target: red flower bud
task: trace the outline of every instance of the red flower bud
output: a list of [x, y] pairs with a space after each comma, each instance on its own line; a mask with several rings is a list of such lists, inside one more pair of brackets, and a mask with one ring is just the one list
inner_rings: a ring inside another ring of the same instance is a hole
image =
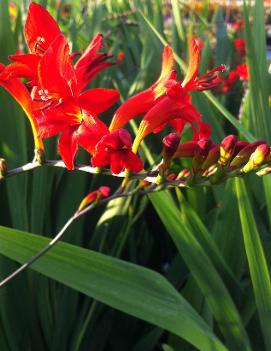
[[206, 170], [207, 169], [211, 166], [217, 163], [218, 160], [220, 156], [220, 146], [218, 145], [214, 145], [210, 150], [206, 158], [202, 164], [201, 167], [202, 170]]
[[218, 162], [223, 166], [226, 166], [231, 159], [234, 153], [235, 148], [237, 140], [237, 137], [234, 135], [229, 135], [223, 139], [220, 145], [220, 157]]
[[[265, 143], [264, 141], [255, 141], [254, 143], [248, 144], [238, 152], [231, 162], [230, 165], [230, 167], [234, 167], [235, 168], [244, 166], [248, 161], [251, 155], [255, 150], [258, 146]], [[237, 143], [237, 149], [238, 147], [238, 141]]]
[[210, 140], [200, 140], [199, 142], [198, 140], [197, 146], [195, 149], [194, 157], [192, 161], [192, 167], [194, 172], [197, 172], [201, 167], [201, 166], [209, 152], [211, 147], [212, 147], [212, 141]]
[[260, 144], [256, 149], [251, 155], [247, 164], [243, 167], [242, 171], [246, 173], [252, 170], [253, 170], [262, 164], [270, 153], [270, 147], [266, 144]]
[[78, 211], [79, 212], [91, 203], [97, 201], [97, 202], [104, 198], [108, 197], [111, 191], [111, 190], [109, 187], [105, 186], [101, 186], [98, 190], [94, 191], [93, 191], [86, 196], [81, 202], [79, 206]]
[[163, 144], [163, 154], [165, 154], [168, 156], [172, 156], [176, 151], [179, 145], [180, 141], [180, 137], [178, 134], [174, 133], [170, 133], [170, 134], [163, 138], [162, 142]]
[[185, 142], [179, 145], [179, 146], [173, 157], [173, 158], [184, 157], [193, 157], [195, 152], [195, 150], [197, 146], [197, 142], [195, 141], [188, 141], [190, 142]]

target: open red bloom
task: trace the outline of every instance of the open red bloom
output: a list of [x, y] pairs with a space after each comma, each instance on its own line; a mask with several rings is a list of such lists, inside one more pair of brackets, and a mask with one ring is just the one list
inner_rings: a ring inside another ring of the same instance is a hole
[[59, 35], [52, 43], [41, 59], [38, 66], [38, 74], [37, 87], [34, 88], [33, 97], [37, 102], [36, 117], [39, 127], [39, 135], [43, 138], [50, 137], [62, 132], [58, 145], [59, 152], [68, 169], [74, 169], [73, 161], [79, 144], [88, 151], [92, 152], [96, 144], [102, 136], [108, 133], [108, 130], [104, 123], [97, 118], [97, 115], [107, 109], [118, 100], [119, 94], [116, 90], [99, 88], [89, 90], [81, 92], [82, 87], [84, 84], [82, 80], [78, 79], [76, 69], [72, 66], [68, 43], [63, 35]]
[[196, 39], [192, 39], [190, 45], [190, 56], [188, 70], [183, 82], [176, 81], [176, 72], [172, 70], [174, 62], [172, 49], [169, 46], [164, 48], [161, 74], [158, 80], [149, 88], [127, 100], [116, 112], [114, 116], [109, 129], [113, 131], [121, 127], [131, 119], [143, 114], [145, 115], [139, 127], [139, 130], [133, 145], [133, 151], [137, 152], [139, 146], [142, 140], [149, 134], [154, 131], [161, 130], [166, 124], [170, 123], [177, 132], [181, 132], [186, 122], [190, 123], [195, 131], [200, 128], [200, 115], [192, 104], [190, 96], [187, 94], [192, 90], [205, 90], [210, 89], [217, 85], [220, 80], [218, 77], [217, 72], [224, 70], [223, 64], [198, 78], [197, 77], [200, 59], [200, 49], [195, 40]]
[[132, 152], [132, 143], [131, 138], [129, 134], [126, 130], [122, 129], [118, 129], [110, 134], [103, 136], [96, 146], [95, 156], [94, 154], [91, 161], [93, 165], [99, 167], [103, 167], [109, 164], [111, 172], [117, 174], [126, 169], [132, 172], [136, 173], [142, 170], [143, 166], [142, 162], [139, 157]]
[[[29, 9], [25, 25], [25, 38], [30, 52], [29, 54], [13, 55], [9, 57], [14, 62], [7, 66], [2, 74], [5, 79], [20, 77], [28, 78], [30, 80], [29, 85], [33, 86], [37, 85], [37, 73], [39, 62], [50, 46], [58, 37], [61, 33], [60, 29], [51, 15], [41, 6], [35, 3], [31, 3]], [[114, 63], [106, 61], [110, 58], [106, 53], [100, 53], [99, 51], [103, 46], [103, 37], [101, 33], [98, 33], [92, 40], [87, 48], [80, 57], [74, 66], [76, 73], [76, 77], [78, 81], [78, 86], [82, 90], [99, 71], [114, 64]]]
[[110, 131], [116, 130], [120, 128], [127, 123], [129, 120], [144, 114], [150, 110], [156, 104], [160, 97], [166, 93], [167, 89], [166, 85], [169, 80], [175, 78], [176, 74], [173, 70], [174, 59], [172, 49], [168, 46], [166, 46], [163, 51], [162, 66], [160, 77], [158, 79], [152, 86], [130, 98], [123, 104], [119, 107], [114, 116], [109, 127]]

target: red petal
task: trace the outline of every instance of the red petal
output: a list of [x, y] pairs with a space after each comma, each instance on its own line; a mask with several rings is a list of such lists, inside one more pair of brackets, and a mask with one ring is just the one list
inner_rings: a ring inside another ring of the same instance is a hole
[[130, 135], [127, 130], [124, 129], [120, 129], [116, 132], [118, 132], [119, 139], [121, 140], [122, 144], [128, 148], [131, 148], [132, 144], [131, 136]]
[[130, 171], [134, 173], [136, 173], [140, 172], [143, 168], [143, 164], [139, 157], [132, 152], [131, 150], [127, 150], [126, 152], [125, 163], [125, 168]]
[[157, 82], [157, 83], [161, 83], [159, 82], [163, 81], [167, 80], [171, 73], [173, 68], [174, 62], [174, 57], [172, 49], [170, 46], [165, 46], [163, 50], [161, 74]]
[[154, 106], [155, 102], [155, 97], [153, 92], [150, 88], [130, 98], [121, 105], [117, 110], [111, 122], [109, 129], [111, 131], [113, 131], [120, 128], [127, 123], [129, 120], [144, 114]]
[[58, 149], [59, 153], [67, 168], [67, 169], [72, 170], [74, 169], [74, 165], [73, 161], [76, 154], [77, 153], [78, 145], [76, 133], [77, 127], [70, 127], [63, 131], [58, 143]]
[[56, 135], [64, 130], [68, 127], [66, 123], [56, 122], [51, 122], [53, 123], [47, 122], [41, 122], [39, 123], [38, 124], [38, 135], [42, 138], [48, 138]]
[[141, 122], [135, 139], [133, 145], [133, 151], [137, 152], [138, 149], [141, 142], [145, 137], [156, 129], [156, 128], [177, 118], [181, 118], [185, 121], [191, 123], [199, 119], [199, 115], [195, 108], [191, 104], [183, 102], [178, 102], [174, 99], [167, 96], [163, 96], [160, 100], [145, 116]]
[[195, 79], [198, 73], [198, 69], [200, 61], [200, 50], [198, 45], [195, 39], [193, 37], [190, 42], [189, 49], [189, 60], [188, 69], [182, 84], [183, 88], [184, 87]]
[[95, 58], [98, 53], [98, 50], [103, 47], [103, 35], [100, 33], [98, 33], [92, 40], [84, 52], [78, 60], [75, 65], [75, 68], [78, 68], [90, 63]]
[[39, 82], [42, 89], [48, 90], [49, 94], [55, 93], [59, 95], [59, 97], [64, 98], [71, 95], [76, 80], [69, 53], [69, 46], [66, 39], [63, 35], [59, 35], [53, 42], [48, 49], [40, 61], [38, 73], [39, 78]]
[[111, 154], [110, 161], [110, 169], [112, 173], [117, 174], [124, 170], [125, 166], [125, 153], [123, 152], [118, 152]]
[[93, 39], [87, 48], [81, 56], [74, 66], [78, 83], [79, 90], [82, 91], [83, 89], [99, 71], [114, 64], [115, 63], [111, 63], [105, 62], [109, 57], [105, 54], [99, 53], [99, 49], [103, 47], [103, 37], [101, 33], [98, 33]]
[[97, 154], [91, 158], [91, 162], [93, 166], [98, 167], [103, 167], [109, 164], [110, 164], [110, 159], [109, 154], [101, 150], [96, 152], [98, 153]]
[[[20, 105], [27, 116], [30, 122], [32, 129], [35, 143], [35, 147], [43, 149], [43, 144], [39, 137], [38, 136], [38, 128], [36, 119], [34, 114], [32, 111], [33, 107], [33, 103], [30, 95], [28, 90], [20, 80], [15, 78], [7, 81], [1, 81], [1, 78], [0, 81], [0, 86], [3, 86], [4, 90], [5, 88], [19, 104]], [[0, 69], [4, 67], [0, 66]]]
[[83, 110], [87, 110], [90, 114], [95, 115], [97, 115], [102, 112], [106, 110], [114, 104], [119, 98], [119, 92], [113, 89], [98, 88], [94, 89], [88, 90], [80, 95], [77, 100], [80, 106]]
[[29, 11], [27, 17], [25, 25], [25, 35], [26, 41], [31, 52], [36, 53], [42, 54], [49, 46], [58, 35], [61, 34], [60, 30], [56, 22], [46, 10], [41, 6], [35, 3], [31, 3], [29, 7]]
[[80, 126], [78, 129], [77, 134], [78, 140], [78, 144], [85, 149], [92, 155], [95, 151], [95, 147], [96, 145], [101, 139], [104, 135], [108, 134], [108, 130], [105, 124], [101, 121], [97, 119], [93, 119], [93, 123], [89, 124], [88, 124], [84, 121]]
[[78, 92], [82, 91], [91, 81], [100, 71], [115, 64], [116, 63], [108, 62], [103, 62], [109, 58], [104, 54], [100, 54], [100, 56], [95, 60], [91, 63], [81, 67], [75, 69], [78, 87]]
[[1, 74], [1, 78], [4, 79], [20, 78], [22, 77], [27, 78], [32, 80], [36, 80], [37, 74], [37, 69], [38, 63], [41, 59], [36, 55], [28, 54], [24, 54], [26, 55], [15, 55], [8, 57], [12, 60], [17, 62], [13, 63], [12, 63], [6, 66], [4, 70]]

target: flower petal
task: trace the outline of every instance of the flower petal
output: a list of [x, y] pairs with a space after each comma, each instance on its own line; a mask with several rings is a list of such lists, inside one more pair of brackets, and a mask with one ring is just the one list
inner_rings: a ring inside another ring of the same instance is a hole
[[103, 36], [101, 33], [97, 33], [97, 34], [92, 40], [86, 49], [75, 64], [75, 68], [78, 68], [86, 65], [93, 61], [96, 57], [98, 53], [99, 49], [103, 47]]
[[26, 41], [31, 52], [37, 54], [43, 54], [56, 37], [61, 33], [59, 28], [57, 24], [50, 14], [41, 6], [37, 4], [32, 2], [29, 7], [29, 11], [27, 17], [25, 25], [25, 35]]
[[53, 42], [48, 49], [40, 61], [38, 68], [38, 76], [40, 85], [43, 90], [48, 90], [48, 94], [57, 94], [60, 98], [64, 98], [72, 95], [72, 93], [76, 79], [74, 71], [69, 53], [70, 49], [66, 39], [63, 35], [59, 35]]
[[181, 118], [185, 121], [191, 123], [199, 119], [199, 114], [196, 110], [191, 104], [184, 101], [179, 102], [165, 95], [145, 116], [141, 122], [135, 139], [133, 145], [132, 150], [136, 153], [142, 140], [149, 134], [155, 130], [156, 128], [177, 118]]
[[189, 62], [187, 72], [185, 76], [182, 84], [183, 88], [195, 79], [198, 73], [198, 71], [200, 60], [200, 50], [195, 38], [190, 39], [189, 50]]
[[73, 170], [74, 168], [74, 158], [77, 152], [78, 148], [77, 136], [76, 133], [77, 127], [69, 127], [71, 128], [66, 128], [63, 132], [59, 140], [58, 145], [58, 151], [68, 170]]
[[87, 110], [90, 114], [95, 115], [97, 115], [111, 107], [119, 98], [119, 94], [118, 90], [101, 88], [97, 88], [95, 89], [88, 90], [80, 95], [77, 100], [80, 106], [83, 110]]
[[1, 79], [23, 78], [27, 78], [33, 80], [31, 81], [36, 80], [37, 74], [37, 67], [40, 60], [40, 57], [36, 55], [30, 54], [24, 54], [22, 55], [15, 55], [8, 57], [12, 60], [17, 62], [15, 62], [8, 65], [7, 65], [1, 74]]
[[109, 62], [105, 62], [110, 58], [107, 54], [97, 52], [104, 47], [103, 41], [103, 37], [101, 33], [98, 33], [93, 39], [90, 43], [87, 48], [78, 60], [74, 66], [77, 80], [78, 86], [79, 91], [82, 91], [85, 86], [91, 81], [98, 72], [114, 64], [115, 63]]
[[125, 156], [125, 168], [130, 171], [134, 173], [136, 173], [140, 172], [143, 168], [143, 164], [140, 158], [130, 150], [127, 150]]
[[[29, 92], [23, 83], [19, 79], [16, 78], [8, 80], [0, 80], [0, 84], [4, 89], [8, 91], [21, 107], [27, 116], [30, 122], [33, 134], [36, 149], [44, 149], [43, 143], [41, 139], [38, 135], [38, 129], [37, 122], [35, 116], [32, 111], [33, 107], [33, 103], [31, 98]], [[0, 64], [0, 69], [4, 69], [4, 65]]]
[[96, 118], [93, 118], [92, 123], [84, 121], [79, 127], [77, 132], [78, 144], [86, 150], [91, 154], [94, 154], [95, 150], [95, 147], [100, 140], [101, 140], [103, 136], [109, 133], [108, 129], [104, 123]]
[[153, 92], [150, 88], [143, 91], [133, 96], [123, 103], [117, 110], [111, 122], [109, 129], [111, 132], [116, 130], [120, 128], [126, 124], [130, 120], [134, 118], [144, 114], [155, 105], [155, 97]]
[[162, 64], [161, 73], [157, 83], [163, 81], [167, 80], [171, 73], [173, 69], [174, 63], [174, 57], [172, 49], [170, 46], [165, 46], [163, 50], [162, 60]]
[[110, 168], [111, 172], [115, 174], [119, 174], [120, 172], [124, 170], [125, 166], [125, 153], [121, 151], [120, 152], [112, 153], [114, 154], [110, 155]]

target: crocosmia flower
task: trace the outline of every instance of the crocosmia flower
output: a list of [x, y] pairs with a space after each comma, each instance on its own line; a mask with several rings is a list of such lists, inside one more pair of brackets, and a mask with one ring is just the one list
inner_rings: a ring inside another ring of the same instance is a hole
[[142, 162], [137, 155], [136, 155], [131, 151], [132, 145], [131, 138], [127, 130], [122, 129], [118, 129], [110, 134], [103, 136], [96, 146], [95, 156], [93, 156], [91, 161], [93, 165], [99, 167], [103, 167], [109, 165], [111, 172], [117, 174], [126, 169], [132, 172], [136, 173], [142, 170], [143, 166]]
[[176, 73], [173, 70], [174, 58], [172, 50], [169, 46], [165, 46], [163, 53], [162, 62], [162, 67], [160, 76], [156, 82], [150, 87], [142, 92], [139, 93], [129, 99], [119, 107], [111, 122], [109, 129], [113, 131], [120, 128], [128, 122], [129, 120], [144, 114], [152, 108], [156, 103], [159, 98], [164, 95], [167, 90], [166, 84], [171, 78], [176, 77]]
[[210, 89], [217, 85], [220, 81], [216, 72], [223, 71], [225, 67], [222, 65], [210, 71], [198, 78], [197, 77], [200, 59], [200, 49], [195, 40], [193, 38], [190, 43], [190, 56], [188, 70], [183, 82], [176, 81], [176, 73], [173, 69], [174, 59], [172, 50], [169, 46], [164, 48], [161, 74], [157, 82], [153, 84], [150, 88], [130, 98], [117, 110], [110, 126], [111, 131], [121, 127], [133, 118], [143, 114], [145, 115], [140, 124], [138, 132], [133, 145], [133, 151], [137, 152], [139, 146], [142, 140], [149, 134], [163, 128], [166, 124], [170, 123], [177, 132], [181, 132], [186, 123], [191, 124], [193, 129], [199, 129], [200, 125], [200, 115], [192, 104], [191, 99], [188, 93], [193, 90], [197, 90], [201, 91]]
[[91, 152], [98, 141], [104, 134], [108, 133], [108, 129], [96, 116], [107, 109], [118, 100], [119, 94], [116, 90], [99, 88], [88, 90], [82, 92], [85, 82], [80, 73], [77, 75], [78, 70], [72, 66], [68, 43], [63, 35], [59, 35], [46, 51], [39, 63], [38, 68], [38, 79], [33, 96], [37, 102], [36, 117], [39, 128], [39, 135], [43, 138], [51, 137], [61, 132], [61, 136], [58, 145], [59, 152], [68, 169], [74, 169], [73, 161], [79, 145]]
[[[17, 77], [21, 77], [28, 78], [30, 81], [29, 85], [34, 86], [36, 85], [37, 73], [38, 65], [41, 58], [53, 42], [61, 33], [60, 29], [51, 15], [41, 6], [35, 3], [31, 3], [29, 9], [24, 30], [26, 42], [30, 52], [29, 54], [13, 55], [8, 58], [15, 62], [7, 66], [4, 73], [6, 78]], [[76, 71], [76, 74], [80, 81], [82, 90], [98, 72], [105, 68], [110, 66], [115, 63], [106, 61], [111, 57], [104, 53], [98, 52], [103, 46], [103, 37], [101, 33], [98, 33], [92, 40], [87, 48], [79, 58], [74, 67]]]

